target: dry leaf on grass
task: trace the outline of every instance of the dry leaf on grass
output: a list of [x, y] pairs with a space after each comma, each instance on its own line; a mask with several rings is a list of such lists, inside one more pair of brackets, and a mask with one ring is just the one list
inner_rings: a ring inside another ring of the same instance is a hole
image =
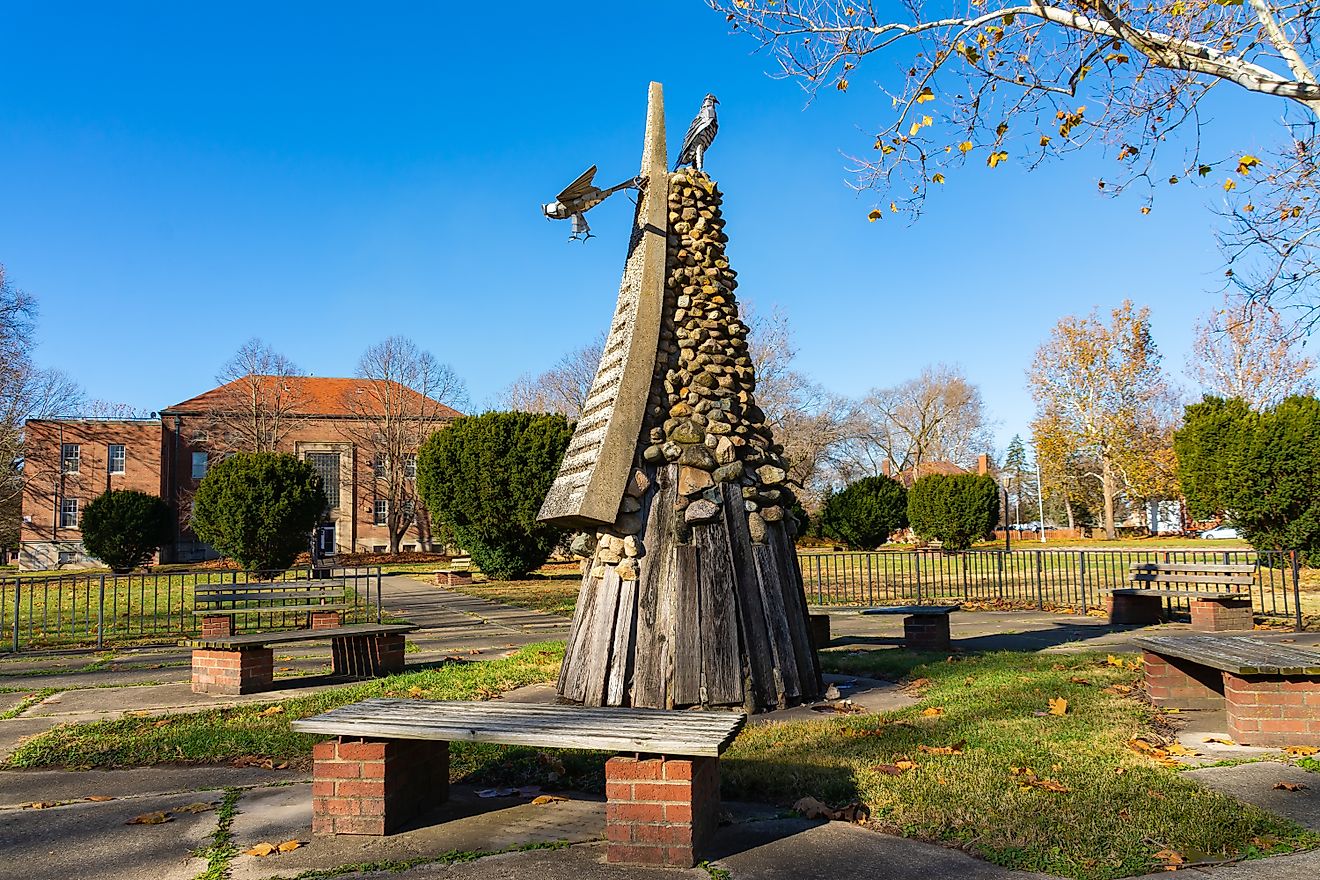
[[532, 799], [531, 804], [536, 805], [542, 805], [557, 802], [565, 802], [569, 800], [568, 798], [554, 795], [540, 795]]
[[949, 746], [929, 746], [922, 744], [918, 744], [918, 751], [926, 754], [945, 755], [954, 755], [962, 753], [966, 745], [966, 740], [961, 740]]
[[283, 707], [278, 705], [272, 705], [258, 713], [258, 717], [270, 717], [276, 715], [281, 714], [285, 711]]
[[1171, 849], [1165, 849], [1154, 854], [1154, 858], [1160, 861], [1164, 870], [1176, 870], [1186, 862], [1185, 856]]
[[1050, 778], [1042, 778], [1037, 775], [1034, 770], [1028, 767], [1011, 767], [1010, 774], [1022, 789], [1037, 789], [1057, 793], [1067, 793], [1072, 790], [1057, 780]]
[[1168, 754], [1180, 756], [1198, 756], [1200, 753], [1192, 749], [1188, 748], [1177, 742], [1173, 742], [1164, 749]]
[[921, 677], [907, 683], [906, 687], [913, 688], [919, 688], [931, 684], [931, 680], [927, 677]]
[[943, 715], [945, 710], [939, 707], [928, 707], [920, 713], [922, 716], [929, 717], [934, 717]]
[[1275, 790], [1282, 790], [1292, 792], [1307, 790], [1308, 786], [1303, 783], [1297, 783], [1281, 781], [1274, 784], [1272, 788]]
[[869, 809], [864, 805], [858, 802], [854, 802], [837, 809], [832, 808], [815, 798], [808, 796], [801, 799], [795, 803], [794, 810], [807, 819], [825, 819], [833, 821], [846, 821], [856, 823], [864, 823], [869, 816]]
[[173, 818], [168, 811], [156, 811], [135, 816], [124, 824], [133, 825], [157, 825], [172, 821]]
[[1212, 743], [1231, 746], [1238, 745], [1235, 741], [1226, 737], [1220, 737], [1213, 736], [1209, 737], [1206, 737], [1203, 741], [1207, 743]]
[[413, 686], [408, 689], [407, 694], [410, 698], [422, 698], [426, 692], [424, 689], [418, 686]]
[[1292, 745], [1284, 748], [1284, 752], [1290, 756], [1301, 757], [1313, 756], [1320, 752], [1320, 748], [1314, 746]]
[[1102, 692], [1117, 695], [1127, 695], [1131, 693], [1133, 688], [1129, 686], [1120, 684], [1115, 684], [1102, 689]]
[[1068, 700], [1064, 698], [1050, 698], [1048, 702], [1049, 707], [1048, 711], [1050, 715], [1062, 716], [1066, 714], [1068, 710]]
[[1089, 685], [1092, 683], [1087, 679], [1079, 677], [1070, 677], [1069, 680], [1070, 683], [1081, 685]]

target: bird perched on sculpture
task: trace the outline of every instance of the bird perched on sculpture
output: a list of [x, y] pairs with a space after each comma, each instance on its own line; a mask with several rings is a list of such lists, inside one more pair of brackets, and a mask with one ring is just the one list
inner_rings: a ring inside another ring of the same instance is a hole
[[585, 212], [599, 204], [614, 193], [626, 188], [640, 188], [644, 179], [640, 177], [632, 178], [606, 190], [592, 185], [598, 166], [593, 165], [559, 194], [554, 202], [542, 205], [543, 214], [548, 218], [556, 220], [571, 219], [572, 223], [570, 241], [577, 240], [584, 241], [593, 236], [585, 218]]
[[713, 94], [707, 94], [698, 114], [691, 124], [683, 141], [674, 169], [690, 163], [698, 172], [703, 170], [705, 152], [710, 146], [718, 132], [718, 122], [715, 107], [719, 102]]

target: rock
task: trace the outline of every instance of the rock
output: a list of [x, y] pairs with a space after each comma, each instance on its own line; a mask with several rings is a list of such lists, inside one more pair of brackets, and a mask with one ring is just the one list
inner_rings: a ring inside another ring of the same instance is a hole
[[684, 513], [684, 521], [689, 524], [709, 522], [715, 519], [719, 514], [720, 508], [712, 502], [703, 499], [691, 503]]
[[606, 565], [598, 564], [591, 569], [591, 577], [595, 579], [599, 579], [604, 577], [606, 573]]
[[750, 512], [748, 515], [748, 526], [751, 539], [754, 543], [760, 544], [765, 542], [767, 529], [766, 523], [763, 517], [757, 512]]
[[756, 511], [759, 509], [759, 505], [754, 500], [744, 500], [744, 508], [746, 512], [751, 513]]
[[573, 555], [584, 558], [588, 558], [592, 556], [596, 546], [596, 541], [593, 535], [589, 533], [583, 532], [575, 535], [571, 542], [570, 549]]
[[699, 468], [703, 470], [714, 470], [718, 465], [713, 454], [705, 444], [693, 444], [685, 447], [678, 461], [679, 465]]
[[620, 553], [612, 548], [601, 548], [597, 554], [597, 560], [601, 563], [614, 564], [619, 562], [622, 557]]
[[733, 482], [737, 481], [742, 475], [743, 471], [743, 466], [741, 462], [736, 461], [721, 466], [714, 470], [712, 475], [714, 480], [718, 483]]
[[632, 558], [626, 558], [616, 567], [616, 572], [622, 581], [637, 580], [639, 572], [639, 567], [637, 561]]
[[732, 429], [732, 426], [725, 422], [716, 422], [712, 421], [709, 425], [707, 429], [711, 434], [720, 435], [728, 435]]
[[[614, 528], [619, 532], [625, 535], [633, 535], [641, 532], [644, 526], [644, 520], [639, 512], [634, 512], [621, 515], [616, 522]], [[622, 548], [620, 544], [620, 553]]]
[[681, 402], [669, 408], [669, 414], [674, 419], [681, 419], [686, 418], [692, 414], [693, 410], [691, 406]]
[[783, 483], [787, 476], [784, 470], [778, 466], [767, 464], [756, 469], [757, 475], [763, 484], [778, 484]]
[[643, 452], [643, 457], [645, 461], [652, 463], [659, 463], [665, 461], [665, 456], [662, 447], [656, 443], [647, 447]]
[[681, 455], [682, 451], [682, 446], [675, 442], [670, 441], [663, 444], [662, 449], [663, 458], [668, 461], [672, 462], [676, 462]]
[[680, 495], [688, 496], [700, 493], [714, 484], [714, 480], [709, 472], [698, 468], [684, 466], [679, 469], [677, 490]]
[[634, 468], [625, 487], [625, 495], [635, 498], [640, 498], [650, 486], [650, 480], [642, 470]]
[[704, 439], [705, 433], [700, 427], [688, 419], [679, 423], [670, 434], [670, 440], [680, 443], [701, 443]]
[[728, 436], [718, 436], [715, 447], [714, 454], [716, 461], [720, 464], [729, 464], [736, 460], [736, 450], [734, 445]]
[[623, 541], [623, 549], [626, 556], [633, 558], [644, 555], [643, 546], [637, 537], [633, 535], [627, 535]]
[[761, 512], [762, 517], [768, 522], [777, 522], [782, 520], [784, 515], [783, 508], [778, 506], [770, 506], [764, 508]]

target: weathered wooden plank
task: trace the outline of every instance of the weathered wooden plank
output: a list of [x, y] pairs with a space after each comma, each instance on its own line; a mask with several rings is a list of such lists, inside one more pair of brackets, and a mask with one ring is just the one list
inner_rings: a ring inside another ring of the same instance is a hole
[[759, 588], [765, 613], [773, 658], [779, 679], [777, 686], [791, 701], [801, 697], [802, 691], [798, 665], [793, 654], [793, 641], [788, 625], [783, 592], [779, 584], [780, 572], [769, 544], [752, 544], [752, 551]]
[[689, 706], [701, 703], [701, 683], [702, 655], [697, 550], [693, 544], [676, 544], [673, 584], [676, 592], [675, 605], [675, 638], [673, 684], [673, 702], [675, 706]]
[[581, 702], [585, 694], [584, 652], [581, 647], [587, 635], [591, 630], [594, 621], [597, 581], [588, 570], [584, 575], [567, 641], [565, 658], [562, 664], [557, 686], [557, 694], [576, 702]]
[[713, 522], [696, 526], [694, 530], [694, 543], [697, 549], [701, 631], [703, 643], [702, 662], [705, 703], [711, 705], [738, 705], [744, 702], [738, 611], [735, 597], [736, 581], [724, 520], [719, 518]]
[[1216, 572], [1253, 574], [1256, 570], [1256, 566], [1250, 563], [1234, 564], [1166, 563], [1134, 562], [1129, 565], [1129, 571], [1208, 573]]
[[194, 609], [193, 616], [226, 616], [252, 614], [269, 614], [343, 610], [352, 606], [345, 604], [329, 605], [270, 606], [260, 607]]
[[637, 595], [638, 579], [621, 580], [619, 598], [616, 610], [604, 703], [611, 706], [621, 706], [625, 704], [626, 688], [632, 665], [631, 659], [634, 654], [638, 600]]
[[333, 710], [318, 716], [293, 722], [300, 731], [355, 736], [381, 736], [388, 738], [441, 739], [577, 748], [667, 752], [674, 754], [718, 754], [735, 738], [747, 719], [742, 713], [717, 712], [677, 713], [658, 710], [608, 708], [595, 710], [577, 707], [506, 703], [462, 703], [443, 701], [372, 699]]
[[809, 614], [795, 547], [782, 522], [771, 524], [767, 530], [767, 540], [774, 549], [774, 554], [780, 569], [780, 584], [783, 591], [789, 629], [793, 641], [803, 699], [815, 699], [823, 690], [820, 670], [812, 636], [809, 629]]
[[1243, 599], [1251, 597], [1251, 593], [1242, 591], [1178, 590], [1150, 588], [1116, 588], [1102, 591], [1120, 595], [1137, 595], [1195, 597], [1215, 599]]
[[911, 616], [934, 616], [947, 615], [960, 609], [958, 605], [942, 606], [922, 606], [885, 606], [863, 609], [857, 612], [864, 615], [880, 615], [899, 614]]
[[595, 599], [596, 607], [591, 630], [579, 648], [586, 655], [583, 673], [587, 679], [583, 701], [588, 706], [601, 706], [604, 698], [608, 665], [617, 605], [620, 593], [621, 581], [614, 566], [606, 566], [606, 572], [599, 582]]
[[781, 679], [775, 675], [775, 665], [765, 613], [751, 549], [750, 535], [739, 486], [734, 483], [723, 483], [722, 487], [723, 515], [733, 562], [736, 595], [739, 606], [739, 623], [757, 703], [763, 706], [785, 705]]
[[1239, 675], [1263, 674], [1278, 675], [1320, 675], [1320, 652], [1269, 643], [1247, 636], [1217, 635], [1159, 636], [1140, 637], [1132, 641], [1143, 648], [1157, 654], [1177, 657]]
[[1250, 575], [1219, 575], [1156, 573], [1135, 572], [1131, 576], [1130, 581], [1141, 583], [1179, 584], [1188, 583], [1239, 586], [1253, 586], [1256, 580]]
[[675, 470], [671, 465], [655, 470], [651, 477], [657, 484], [648, 510], [639, 587], [637, 630], [634, 662], [632, 705], [651, 707], [668, 707], [668, 670], [672, 662], [672, 650], [675, 591], [673, 587], [674, 565], [673, 503], [675, 496]]
[[326, 640], [337, 637], [398, 634], [412, 632], [420, 627], [410, 624], [383, 624], [379, 625], [359, 625], [312, 630], [308, 629], [207, 638], [190, 639], [184, 644], [194, 648], [226, 649], [311, 641]]

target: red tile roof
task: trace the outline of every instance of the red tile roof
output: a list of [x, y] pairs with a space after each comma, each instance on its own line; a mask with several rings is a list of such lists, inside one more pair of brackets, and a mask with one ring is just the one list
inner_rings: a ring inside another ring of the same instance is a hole
[[[377, 398], [370, 389], [386, 380], [353, 378], [260, 376], [262, 380], [286, 382], [298, 403], [296, 409], [301, 416], [353, 417], [361, 415]], [[240, 386], [246, 380], [238, 379], [162, 410], [160, 415], [180, 415], [210, 412], [222, 407], [236, 396], [246, 395], [246, 390]], [[431, 398], [440, 418], [454, 418], [463, 414]], [[399, 393], [421, 397], [418, 393], [396, 382], [387, 382]], [[354, 400], [362, 402], [351, 405]]]

